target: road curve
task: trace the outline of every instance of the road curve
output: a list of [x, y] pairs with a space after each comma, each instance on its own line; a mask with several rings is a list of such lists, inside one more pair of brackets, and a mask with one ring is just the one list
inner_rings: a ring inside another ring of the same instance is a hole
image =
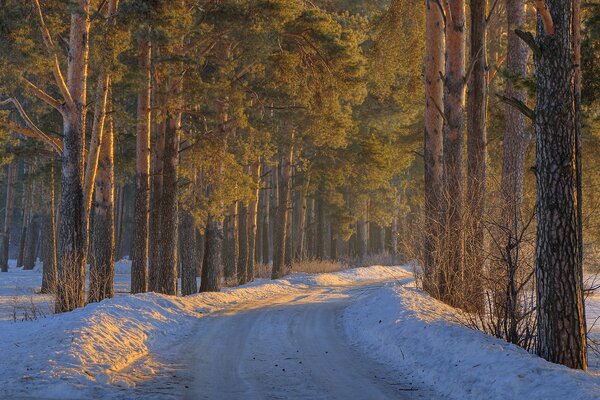
[[194, 332], [187, 341], [179, 346], [179, 361], [190, 381], [182, 394], [184, 399], [418, 399], [433, 399], [438, 398], [432, 392], [419, 387], [408, 380], [401, 371], [394, 371], [372, 360], [348, 344], [340, 322], [341, 313], [350, 302], [376, 288], [376, 285], [349, 288], [337, 287], [309, 289], [304, 294], [277, 298], [272, 300], [249, 304], [213, 314], [199, 320]]

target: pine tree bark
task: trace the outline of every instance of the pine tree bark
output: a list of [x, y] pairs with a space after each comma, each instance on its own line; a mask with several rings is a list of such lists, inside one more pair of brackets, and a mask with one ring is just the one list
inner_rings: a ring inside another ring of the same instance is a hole
[[0, 272], [8, 272], [8, 264], [11, 226], [14, 212], [14, 199], [15, 187], [18, 171], [18, 163], [13, 161], [8, 167], [5, 212], [4, 224], [2, 234], [2, 245], [0, 257]]
[[278, 204], [274, 223], [273, 252], [273, 258], [272, 279], [278, 279], [284, 276], [288, 273], [285, 263], [285, 256], [286, 238], [288, 230], [288, 205], [290, 197], [293, 151], [293, 146], [290, 144], [287, 154], [282, 158], [280, 165], [280, 170], [278, 186]]
[[181, 114], [168, 109], [166, 124], [163, 169], [163, 191], [160, 204], [160, 210], [159, 251], [156, 273], [155, 292], [164, 294], [177, 295], [177, 242], [178, 236], [177, 232], [178, 224], [178, 175], [179, 153], [179, 134], [181, 122]]
[[50, 163], [50, 177], [45, 196], [47, 202], [45, 212], [42, 218], [42, 253], [43, 271], [42, 278], [41, 293], [54, 293], [57, 276], [57, 249], [56, 222], [54, 217], [56, 212], [55, 195], [55, 187], [54, 164], [52, 160]]
[[325, 255], [325, 219], [324, 202], [322, 196], [322, 192], [324, 189], [323, 184], [321, 184], [315, 200], [316, 202], [316, 258], [319, 260], [324, 260], [326, 256]]
[[234, 285], [237, 281], [237, 265], [239, 250], [237, 238], [238, 236], [237, 227], [238, 201], [234, 201], [229, 208], [229, 214], [226, 218], [225, 226], [225, 237], [223, 258], [224, 270], [224, 278], [230, 283], [235, 280]]
[[181, 294], [185, 296], [197, 293], [198, 292], [196, 277], [198, 260], [197, 256], [196, 227], [192, 215], [188, 212], [183, 212], [181, 217], [180, 238], [181, 272]]
[[37, 212], [32, 214], [27, 229], [26, 241], [25, 245], [23, 261], [23, 270], [32, 270], [35, 266], [38, 243], [40, 232], [39, 220], [40, 216]]
[[[503, 140], [503, 152], [501, 186], [502, 210], [502, 220], [513, 234], [517, 233], [521, 214], [520, 211], [523, 200], [524, 186], [525, 156], [530, 140], [530, 136], [526, 129], [525, 117], [521, 112], [511, 105], [506, 105], [505, 115], [506, 125]], [[515, 85], [515, 81], [526, 77], [528, 52], [527, 45], [515, 34], [515, 30], [526, 25], [524, 0], [507, 0], [508, 43], [506, 64], [509, 77], [506, 88], [506, 97], [515, 99], [523, 103], [526, 103], [526, 90]]]
[[115, 251], [114, 206], [114, 130], [111, 116], [106, 120], [108, 128], [104, 132], [99, 153], [98, 166], [96, 175], [94, 191], [92, 245], [90, 265], [88, 303], [101, 301], [105, 299], [114, 297]]
[[28, 226], [31, 219], [31, 199], [32, 201], [31, 192], [32, 188], [31, 184], [24, 183], [22, 187], [23, 188], [22, 199], [22, 215], [21, 234], [19, 240], [19, 249], [18, 253], [16, 266], [21, 268], [24, 264]]
[[578, 157], [579, 132], [578, 128], [577, 71], [573, 67], [579, 48], [573, 37], [579, 24], [578, 7], [574, 2], [558, 0], [545, 0], [552, 19], [553, 29], [548, 29], [548, 21], [538, 20], [536, 44], [541, 53], [535, 60], [537, 88], [537, 101], [535, 114], [537, 199], [536, 284], [537, 294], [538, 354], [549, 361], [580, 369], [587, 369], [586, 326], [583, 292], [581, 217], [579, 210], [581, 205]]
[[[157, 138], [155, 147], [154, 162], [154, 167], [152, 181], [152, 192], [149, 225], [149, 268], [148, 287], [150, 291], [157, 292], [157, 275], [159, 267], [160, 232], [161, 226], [161, 216], [160, 207], [162, 202], [163, 186], [163, 169], [164, 161], [165, 139], [166, 123], [164, 121], [156, 124]], [[157, 104], [162, 105], [162, 99], [157, 99]]]
[[465, 308], [473, 310], [483, 310], [483, 290], [481, 278], [486, 250], [484, 246], [484, 227], [483, 223], [485, 206], [487, 172], [486, 168], [487, 156], [487, 70], [486, 51], [487, 0], [476, 0], [471, 2], [470, 18], [471, 18], [470, 51], [472, 68], [468, 86], [468, 131], [467, 144], [468, 148], [467, 175], [467, 220], [465, 236], [465, 255], [464, 286]]
[[248, 278], [247, 274], [249, 253], [248, 238], [248, 206], [240, 201], [238, 209], [238, 223], [237, 236], [238, 248], [237, 271], [237, 281], [238, 285], [244, 284], [248, 282]]
[[72, 5], [69, 41], [69, 51], [67, 81], [66, 85], [69, 93], [68, 109], [63, 113], [62, 187], [60, 213], [60, 261], [58, 273], [55, 307], [56, 312], [70, 311], [84, 305], [85, 266], [86, 244], [84, 228], [84, 213], [85, 209], [83, 191], [83, 150], [85, 134], [86, 85], [88, 62], [89, 10], [89, 1], [79, 0]]
[[445, 73], [444, 55], [445, 49], [445, 35], [444, 20], [440, 4], [434, 0], [425, 0], [426, 31], [425, 66], [425, 136], [424, 140], [425, 218], [424, 259], [424, 287], [432, 296], [437, 294], [436, 272], [438, 261], [437, 257], [439, 253], [441, 224], [443, 219], [440, 208], [443, 200], [443, 94], [444, 84], [442, 78]]
[[[272, 187], [270, 188], [265, 188], [262, 193], [263, 197], [262, 208], [263, 212], [262, 227], [262, 240], [261, 238], [262, 246], [261, 252], [262, 254], [262, 264], [269, 264], [270, 260], [269, 254], [270, 252], [270, 221], [272, 214], [270, 213], [271, 207], [271, 199], [270, 192], [272, 191]], [[273, 168], [269, 168], [267, 172], [271, 178], [273, 172]]]
[[306, 214], [307, 204], [306, 191], [307, 191], [310, 179], [310, 175], [308, 175], [299, 192], [298, 207], [298, 215], [297, 219], [298, 223], [294, 227], [296, 234], [296, 238], [297, 242], [295, 245], [294, 254], [295, 261], [302, 261], [304, 257], [305, 249]]
[[444, 265], [439, 286], [441, 299], [455, 306], [459, 305], [462, 289], [464, 253], [463, 231], [464, 197], [463, 189], [464, 185], [464, 108], [465, 86], [465, 0], [448, 0], [446, 12], [447, 17], [446, 34], [444, 101], [444, 112], [445, 116], [443, 149], [444, 169], [444, 220], [446, 232], [444, 240]]
[[137, 125], [136, 148], [136, 185], [134, 215], [134, 231], [132, 257], [131, 293], [137, 293], [146, 292], [148, 287], [148, 259], [149, 255], [148, 248], [149, 223], [150, 205], [150, 140], [151, 118], [151, 77], [150, 73], [151, 53], [151, 46], [149, 40], [143, 39], [138, 42], [138, 68], [144, 73], [144, 85], [138, 94], [137, 103]]
[[261, 166], [260, 162], [256, 162], [252, 167], [252, 175], [255, 185], [253, 201], [248, 206], [247, 220], [248, 230], [248, 259], [246, 276], [247, 274], [247, 282], [251, 282], [254, 280], [255, 276], [254, 272], [256, 259], [256, 246], [258, 214], [258, 209], [260, 190], [260, 180]]
[[200, 288], [200, 292], [218, 292], [220, 289], [220, 279], [222, 267], [222, 262], [221, 262], [223, 239], [224, 239], [223, 230], [223, 224], [222, 220], [216, 219], [209, 215], [205, 234], [206, 240]]

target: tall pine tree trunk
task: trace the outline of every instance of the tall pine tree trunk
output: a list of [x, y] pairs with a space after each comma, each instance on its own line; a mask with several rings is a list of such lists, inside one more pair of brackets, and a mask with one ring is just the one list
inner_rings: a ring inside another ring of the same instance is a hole
[[38, 242], [40, 231], [39, 221], [40, 217], [38, 213], [36, 212], [31, 214], [31, 217], [27, 229], [26, 241], [25, 245], [23, 261], [23, 270], [32, 270], [35, 266], [37, 252]]
[[441, 224], [443, 219], [440, 210], [443, 199], [443, 84], [442, 77], [445, 71], [444, 57], [445, 47], [445, 41], [444, 20], [442, 11], [435, 0], [425, 0], [426, 10], [425, 73], [425, 136], [424, 140], [425, 217], [424, 260], [424, 288], [433, 295], [437, 295], [437, 284], [436, 280], [438, 263], [437, 255], [439, 254]]
[[115, 251], [114, 210], [114, 156], [113, 152], [114, 142], [114, 130], [111, 116], [107, 120], [108, 129], [105, 130], [101, 144], [99, 155], [98, 168], [95, 181], [93, 213], [94, 211], [92, 238], [92, 243], [90, 265], [88, 302], [97, 302], [114, 297]]
[[484, 227], [483, 223], [485, 206], [486, 187], [487, 133], [486, 129], [487, 117], [487, 92], [486, 27], [487, 0], [472, 0], [470, 14], [471, 22], [470, 26], [471, 32], [470, 51], [472, 68], [468, 86], [468, 134], [467, 143], [468, 147], [467, 178], [467, 205], [468, 211], [466, 216], [464, 289], [465, 305], [468, 309], [483, 310], [483, 290], [481, 278], [483, 267], [485, 250], [484, 245]]
[[163, 191], [160, 204], [160, 218], [158, 262], [156, 273], [155, 292], [172, 295], [177, 295], [177, 242], [178, 236], [177, 232], [178, 224], [178, 175], [179, 153], [179, 135], [181, 116], [178, 112], [169, 110], [167, 114], [163, 160]]
[[[280, 165], [280, 170], [278, 186], [278, 204], [274, 223], [273, 252], [273, 260], [272, 279], [279, 279], [287, 274], [285, 263], [285, 257], [286, 237], [288, 230], [288, 205], [290, 197], [290, 190], [292, 169], [293, 151], [293, 146], [290, 144], [286, 154], [282, 159]], [[293, 133], [291, 137], [293, 140]]]
[[222, 266], [221, 258], [223, 241], [224, 237], [223, 232], [223, 221], [209, 216], [205, 233], [206, 241], [204, 255], [204, 259], [201, 279], [200, 292], [218, 292], [220, 289], [220, 281]]
[[138, 67], [144, 74], [144, 84], [137, 96], [137, 125], [136, 148], [136, 185], [134, 215], [134, 232], [132, 256], [131, 293], [137, 293], [145, 292], [148, 287], [148, 259], [149, 255], [148, 247], [150, 201], [150, 140], [151, 118], [151, 77], [150, 73], [151, 49], [149, 40], [141, 39], [138, 43]]
[[188, 211], [182, 213], [180, 231], [179, 235], [180, 239], [180, 244], [181, 282], [181, 294], [185, 296], [197, 293], [198, 292], [196, 277], [198, 260], [197, 255], [196, 228], [193, 217]]
[[238, 234], [237, 229], [237, 223], [238, 201], [234, 201], [229, 208], [229, 212], [226, 218], [224, 226], [225, 232], [225, 239], [223, 251], [224, 277], [231, 284], [233, 280], [237, 280], [236, 272], [237, 268], [236, 267], [239, 250], [237, 239]]
[[50, 161], [50, 178], [45, 195], [47, 203], [45, 212], [42, 219], [42, 255], [43, 269], [41, 291], [43, 293], [54, 293], [57, 273], [57, 245], [55, 215], [56, 210], [55, 197], [54, 162]]
[[58, 273], [55, 307], [56, 312], [70, 311], [84, 305], [85, 267], [86, 252], [84, 214], [85, 209], [83, 191], [83, 152], [85, 133], [86, 87], [88, 62], [89, 10], [89, 1], [80, 0], [72, 4], [69, 44], [69, 54], [67, 88], [71, 99], [63, 116], [62, 189], [60, 211], [60, 261]]
[[0, 272], [8, 272], [9, 244], [10, 246], [10, 233], [14, 210], [14, 200], [15, 186], [18, 172], [17, 163], [13, 161], [8, 168], [8, 174], [6, 194], [5, 213], [4, 224], [2, 234], [2, 246], [0, 256]]
[[444, 129], [444, 145], [443, 149], [444, 163], [444, 219], [446, 232], [444, 239], [444, 264], [439, 287], [442, 300], [454, 305], [459, 305], [459, 299], [462, 288], [464, 244], [463, 239], [463, 205], [464, 157], [463, 153], [464, 139], [465, 57], [465, 0], [448, 0], [446, 34], [444, 105], [445, 120]]
[[[165, 135], [166, 127], [165, 120], [155, 126], [157, 133], [154, 158], [155, 158], [152, 182], [152, 192], [149, 222], [149, 266], [148, 287], [150, 291], [157, 292], [157, 275], [159, 267], [160, 234], [161, 224], [161, 216], [160, 207], [162, 203], [163, 187], [163, 173], [165, 142]], [[162, 104], [162, 99], [157, 98], [157, 104]]]
[[253, 281], [255, 277], [254, 273], [256, 257], [256, 253], [258, 217], [258, 209], [260, 190], [260, 182], [261, 166], [260, 162], [256, 162], [252, 167], [252, 176], [255, 182], [254, 197], [248, 208], [247, 220], [248, 228], [248, 251], [247, 274], [247, 281], [249, 282]]
[[237, 284], [240, 285], [245, 283], [248, 281], [247, 272], [249, 252], [248, 247], [248, 206], [242, 202], [239, 202], [238, 213], [238, 223], [237, 236], [238, 248], [237, 271]]
[[579, 141], [577, 87], [577, 71], [573, 66], [579, 51], [578, 42], [573, 40], [579, 23], [577, 6], [571, 1], [545, 0], [554, 25], [538, 20], [536, 44], [542, 54], [535, 59], [537, 87], [537, 102], [535, 114], [537, 198], [536, 286], [537, 290], [538, 354], [549, 361], [580, 369], [587, 369], [586, 332], [582, 277], [581, 236], [580, 192], [578, 145]]

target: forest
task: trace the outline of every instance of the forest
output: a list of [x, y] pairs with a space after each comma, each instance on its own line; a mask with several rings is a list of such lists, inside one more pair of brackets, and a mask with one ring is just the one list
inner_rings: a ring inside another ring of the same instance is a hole
[[[592, 399], [600, 397], [600, 161], [600, 0], [0, 0], [0, 330], [9, 359], [18, 360], [18, 368], [0, 367], [0, 398], [355, 398]], [[493, 352], [494, 345], [511, 356], [512, 363]], [[555, 392], [543, 387], [546, 380], [556, 380]], [[270, 331], [270, 347], [257, 338]], [[40, 346], [35, 363], [24, 359]], [[269, 367], [252, 365], [251, 360], [268, 360]], [[40, 335], [52, 337], [44, 346]]]

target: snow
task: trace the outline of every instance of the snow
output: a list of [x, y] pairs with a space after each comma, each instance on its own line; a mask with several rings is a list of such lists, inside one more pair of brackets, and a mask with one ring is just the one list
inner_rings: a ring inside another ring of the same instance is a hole
[[[0, 398], [34, 397], [39, 398], [131, 398], [129, 391], [135, 383], [124, 379], [124, 372], [139, 360], [152, 355], [168, 352], [190, 334], [201, 318], [242, 305], [258, 307], [267, 299], [299, 298], [315, 288], [325, 288], [321, 296], [328, 296], [328, 287], [355, 286], [369, 288], [355, 298], [341, 315], [344, 331], [356, 349], [377, 361], [408, 373], [414, 381], [432, 387], [448, 398], [465, 399], [496, 399], [525, 398], [529, 400], [569, 398], [574, 400], [600, 398], [600, 378], [549, 363], [514, 346], [464, 327], [453, 309], [432, 299], [410, 285], [413, 273], [408, 268], [375, 266], [324, 274], [294, 274], [277, 281], [261, 280], [236, 288], [228, 288], [219, 293], [204, 293], [182, 298], [152, 294], [127, 295], [131, 261], [122, 260], [116, 263], [116, 297], [69, 313], [51, 315], [51, 297], [37, 294], [41, 281], [41, 270], [25, 271], [11, 267], [10, 272], [0, 274], [0, 325], [3, 361], [0, 365]], [[594, 295], [588, 299], [588, 318], [592, 321], [600, 312], [600, 299]], [[22, 313], [30, 312], [32, 304], [48, 311], [39, 314], [37, 320], [27, 320]], [[390, 283], [382, 287], [369, 284], [383, 281]], [[17, 313], [15, 301], [21, 302]]]
[[477, 331], [466, 328], [456, 310], [435, 300], [413, 287], [394, 285], [379, 290], [372, 296], [360, 299], [347, 308], [344, 315], [344, 324], [348, 335], [354, 344], [380, 361], [400, 369], [409, 369], [414, 380], [436, 388], [441, 394], [453, 399], [566, 399], [600, 399], [600, 378], [584, 372], [572, 370], [562, 366], [550, 363], [518, 347]]

